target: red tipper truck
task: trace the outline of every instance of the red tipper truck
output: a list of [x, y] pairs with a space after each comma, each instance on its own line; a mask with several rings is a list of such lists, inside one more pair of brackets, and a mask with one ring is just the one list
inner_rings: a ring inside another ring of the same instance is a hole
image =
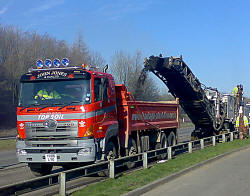
[[[21, 77], [21, 87], [17, 112], [17, 127], [18, 131], [17, 148], [17, 155], [20, 162], [27, 163], [31, 170], [36, 175], [44, 175], [50, 173], [54, 165], [59, 165], [68, 168], [75, 164], [79, 164], [92, 163], [117, 157], [131, 155], [141, 152], [175, 144], [177, 129], [179, 126], [179, 105], [178, 100], [164, 103], [139, 101], [135, 101], [131, 93], [129, 93], [124, 85], [115, 85], [114, 79], [111, 74], [88, 69], [84, 66], [80, 67], [71, 67], [55, 64], [53, 68], [46, 68], [41, 60], [38, 68], [32, 69]], [[60, 62], [65, 62], [65, 58], [61, 61], [55, 59]]]

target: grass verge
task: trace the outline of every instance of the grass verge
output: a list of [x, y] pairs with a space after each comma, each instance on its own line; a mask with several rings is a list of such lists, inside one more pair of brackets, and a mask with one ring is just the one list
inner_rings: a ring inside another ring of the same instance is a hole
[[15, 139], [12, 139], [8, 140], [0, 140], [0, 152], [2, 151], [15, 150], [16, 148], [16, 141]]
[[103, 195], [101, 196], [110, 195], [114, 196], [116, 195], [120, 195], [133, 190], [163, 177], [170, 175], [174, 173], [201, 162], [234, 149], [240, 148], [244, 146], [250, 145], [250, 139], [246, 139], [241, 141], [237, 140], [228, 143], [218, 144], [214, 147], [208, 147], [202, 150], [197, 151], [191, 154], [184, 154], [179, 156], [174, 159], [164, 163], [160, 164], [156, 164], [149, 169], [144, 169], [134, 172], [130, 174], [125, 174], [120, 177], [116, 179], [109, 179], [105, 181], [90, 185], [81, 190], [76, 192], [72, 194], [73, 196], [88, 195]]

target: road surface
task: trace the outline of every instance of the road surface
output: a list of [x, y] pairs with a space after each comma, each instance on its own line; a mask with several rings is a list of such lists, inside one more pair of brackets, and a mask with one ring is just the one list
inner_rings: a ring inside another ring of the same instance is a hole
[[[27, 164], [21, 163], [23, 164], [19, 164], [16, 156], [16, 151], [3, 151], [5, 152], [0, 152], [0, 186], [2, 186], [30, 179], [35, 178], [35, 177], [31, 172], [27, 166]], [[53, 173], [54, 172], [62, 171], [63, 170], [59, 167], [54, 167], [53, 169]], [[9, 165], [13, 165], [14, 166], [7, 167], [5, 167]]]
[[237, 152], [223, 158], [219, 160], [188, 173], [178, 178], [163, 185], [159, 186], [152, 190], [144, 194], [144, 196], [155, 196], [162, 195], [181, 196], [179, 195], [192, 196], [196, 195], [203, 196], [212, 196], [216, 195], [225, 196], [250, 196], [250, 148]]
[[16, 150], [10, 150], [12, 151], [8, 151], [0, 152], [0, 168], [2, 168], [8, 165], [17, 164], [18, 162], [16, 154]]

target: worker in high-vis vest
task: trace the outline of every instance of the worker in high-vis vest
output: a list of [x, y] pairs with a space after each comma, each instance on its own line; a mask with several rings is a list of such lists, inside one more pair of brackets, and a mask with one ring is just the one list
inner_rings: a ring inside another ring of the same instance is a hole
[[[244, 114], [243, 118], [244, 126], [247, 127], [248, 127], [249, 124], [248, 119]], [[236, 128], [238, 128], [239, 127], [240, 117], [241, 116], [238, 116], [236, 122]]]
[[35, 97], [35, 99], [38, 99], [39, 98], [43, 100], [52, 99], [61, 99], [61, 98], [60, 94], [51, 88], [50, 87], [46, 89], [48, 90], [44, 89], [46, 88], [40, 90], [40, 92], [39, 90]]
[[242, 110], [241, 112], [240, 110], [240, 115], [237, 117], [236, 122], [236, 126], [235, 126], [237, 130], [238, 130], [240, 135], [240, 139], [247, 138], [249, 134], [248, 132], [249, 126], [248, 118], [244, 115], [243, 114]]
[[235, 87], [234, 88], [232, 91], [233, 96], [236, 97], [238, 95], [239, 85], [238, 85]]

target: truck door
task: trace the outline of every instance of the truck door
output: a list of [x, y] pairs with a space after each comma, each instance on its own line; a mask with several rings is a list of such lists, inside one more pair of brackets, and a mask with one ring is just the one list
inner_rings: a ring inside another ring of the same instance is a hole
[[100, 78], [99, 79], [98, 77], [94, 79], [94, 97], [96, 108], [95, 113], [96, 121], [94, 129], [96, 132], [97, 137], [104, 137], [105, 135], [105, 126], [108, 122], [110, 120], [109, 117], [110, 116], [108, 113], [110, 109], [110, 100], [108, 97], [108, 87], [109, 83], [108, 79], [104, 77]]

